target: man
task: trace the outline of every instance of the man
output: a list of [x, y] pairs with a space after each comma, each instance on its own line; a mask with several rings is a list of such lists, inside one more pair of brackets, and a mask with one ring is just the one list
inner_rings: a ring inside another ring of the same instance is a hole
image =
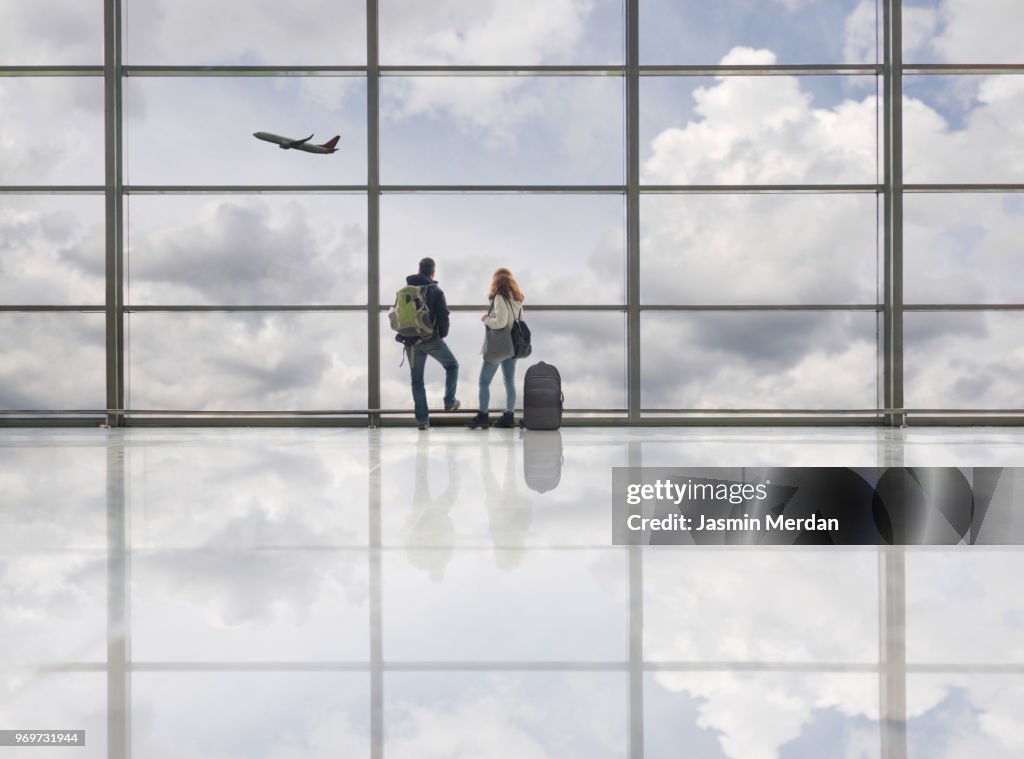
[[435, 261], [427, 256], [419, 262], [418, 273], [406, 277], [407, 285], [428, 286], [422, 291], [433, 322], [433, 336], [410, 347], [411, 384], [416, 420], [421, 431], [429, 427], [429, 415], [424, 382], [424, 371], [427, 357], [431, 356], [445, 368], [445, 384], [444, 407], [446, 411], [454, 411], [460, 407], [460, 402], [455, 398], [459, 365], [444, 340], [449, 333], [450, 320], [445, 295], [434, 279]]

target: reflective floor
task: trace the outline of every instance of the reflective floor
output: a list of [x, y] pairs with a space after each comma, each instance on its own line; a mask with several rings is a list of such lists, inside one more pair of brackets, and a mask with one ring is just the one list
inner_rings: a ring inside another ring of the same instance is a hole
[[0, 756], [261, 758], [336, 757], [440, 758], [684, 757], [754, 759], [805, 757], [1024, 757], [1024, 548], [876, 548], [622, 547], [610, 545], [612, 466], [889, 466], [893, 465], [1024, 466], [1024, 431], [965, 429], [718, 430], [563, 429], [559, 434], [434, 428], [424, 434], [412, 429], [10, 430], [0, 432], [0, 729], [86, 730], [85, 748], [0, 748]]

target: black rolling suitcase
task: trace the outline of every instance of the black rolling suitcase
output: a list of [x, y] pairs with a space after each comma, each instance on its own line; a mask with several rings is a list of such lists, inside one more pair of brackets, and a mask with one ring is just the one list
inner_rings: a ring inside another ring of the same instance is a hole
[[523, 425], [528, 430], [557, 430], [561, 424], [564, 397], [561, 390], [560, 374], [554, 366], [541, 361], [530, 367], [526, 372], [524, 382], [524, 402]]

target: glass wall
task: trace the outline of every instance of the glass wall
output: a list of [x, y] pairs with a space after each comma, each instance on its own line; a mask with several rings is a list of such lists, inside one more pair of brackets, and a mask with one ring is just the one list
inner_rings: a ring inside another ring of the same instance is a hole
[[[461, 397], [473, 402], [481, 328], [477, 322], [494, 268], [509, 266], [522, 283], [539, 356], [563, 369], [569, 417], [599, 413], [621, 422], [702, 418], [875, 422], [983, 411], [1022, 412], [1010, 382], [1021, 271], [1015, 255], [1022, 224], [1024, 56], [1012, 32], [1016, 6], [955, 0], [780, 0], [773, 3], [606, 0], [544, 2], [360, 0], [306, 2], [284, 14], [274, 2], [160, 5], [154, 0], [53, 1], [5, 6], [0, 32], [0, 310], [46, 336], [63, 376], [98, 378], [71, 391], [18, 363], [5, 368], [5, 412], [88, 408], [118, 425], [160, 412], [358, 416], [360, 423], [409, 415], [408, 378], [382, 315], [421, 257], [432, 256], [455, 317], [451, 342], [463, 366]], [[339, 136], [333, 154], [308, 153], [255, 138], [257, 131], [320, 146]]]

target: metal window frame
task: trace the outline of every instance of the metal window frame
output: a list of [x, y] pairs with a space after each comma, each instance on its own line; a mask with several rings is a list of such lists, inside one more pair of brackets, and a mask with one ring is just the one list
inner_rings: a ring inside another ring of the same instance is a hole
[[[623, 0], [623, 55], [621, 63], [606, 65], [381, 65], [379, 58], [378, 0], [367, 0], [366, 65], [317, 66], [125, 65], [123, 59], [122, 0], [104, 0], [103, 65], [56, 65], [0, 66], [0, 77], [103, 77], [104, 86], [104, 183], [100, 185], [0, 185], [0, 195], [104, 195], [106, 303], [74, 305], [0, 305], [0, 313], [103, 312], [106, 317], [106, 409], [69, 413], [68, 422], [81, 423], [80, 413], [102, 416], [109, 426], [155, 423], [126, 409], [125, 364], [126, 314], [152, 312], [361, 312], [367, 314], [367, 426], [389, 423], [390, 410], [380, 408], [379, 320], [371, 317], [387, 307], [380, 300], [380, 201], [382, 194], [618, 194], [625, 199], [625, 303], [576, 306], [553, 304], [534, 306], [537, 311], [621, 312], [626, 316], [627, 406], [624, 417], [611, 408], [603, 422], [626, 425], [791, 423], [796, 419], [814, 425], [849, 424], [852, 419], [846, 412], [819, 410], [655, 410], [642, 407], [641, 388], [640, 318], [644, 312], [875, 311], [881, 315], [881, 399], [876, 410], [851, 417], [861, 424], [1024, 424], [1024, 410], [905, 409], [903, 379], [903, 315], [908, 312], [1024, 311], [1024, 303], [906, 304], [903, 299], [903, 197], [908, 193], [1024, 192], [1024, 183], [902, 183], [902, 88], [904, 75], [1024, 75], [1024, 64], [963, 64], [903, 63], [901, 0], [877, 0], [881, 16], [878, 62], [871, 64], [658, 65], [640, 64], [639, 0]], [[124, 303], [124, 206], [126, 196], [161, 194], [359, 194], [367, 197], [367, 303], [359, 304], [204, 306], [129, 304]], [[882, 292], [878, 304], [643, 304], [640, 300], [640, 197], [658, 194], [742, 194], [875, 193], [882, 203]], [[579, 185], [381, 184], [379, 175], [381, 78], [399, 76], [608, 76], [622, 78], [624, 93], [625, 174], [623, 184]], [[357, 76], [367, 82], [367, 175], [365, 184], [320, 185], [129, 185], [123, 178], [123, 88], [127, 77], [169, 77], [282, 76]], [[779, 76], [874, 76], [881, 84], [883, 178], [877, 183], [757, 185], [645, 185], [640, 183], [640, 87], [645, 78], [662, 77]], [[52, 424], [61, 412], [20, 413], [9, 410], [0, 413], [0, 424]], [[241, 418], [226, 412], [222, 418], [184, 413], [159, 420], [168, 423], [228, 423]], [[323, 423], [292, 412], [279, 412], [280, 420], [297, 424]], [[452, 310], [475, 310], [479, 306], [457, 305]]]

